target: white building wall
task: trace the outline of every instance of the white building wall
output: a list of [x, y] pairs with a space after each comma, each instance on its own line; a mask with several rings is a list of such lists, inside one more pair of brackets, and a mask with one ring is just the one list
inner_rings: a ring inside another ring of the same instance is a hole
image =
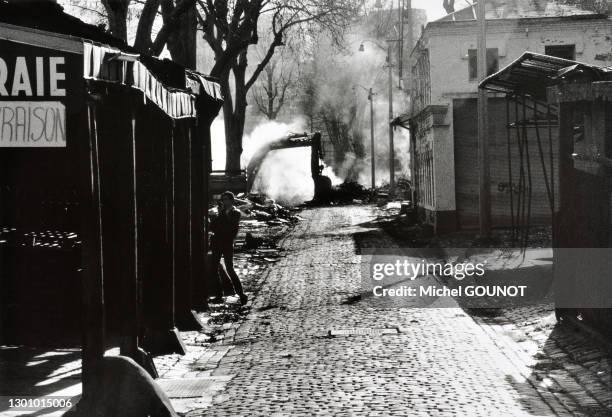
[[[424, 208], [440, 211], [456, 210], [453, 122], [452, 99], [462, 97], [476, 97], [478, 81], [469, 79], [469, 68], [468, 49], [476, 49], [477, 26], [475, 21], [434, 23], [429, 24], [422, 38], [423, 47], [429, 50], [431, 86], [431, 105], [449, 106], [444, 126], [432, 127], [432, 143], [434, 147], [435, 197], [433, 207], [424, 203]], [[577, 61], [600, 66], [612, 65], [612, 20], [602, 19], [546, 18], [542, 19], [502, 20], [489, 21], [487, 31], [487, 48], [498, 48], [500, 70], [518, 58], [526, 51], [544, 54], [546, 45], [575, 45]]]
[[[596, 19], [571, 19], [551, 18], [547, 19], [532, 19], [489, 21], [487, 26], [487, 48], [498, 48], [500, 70], [518, 58], [526, 51], [544, 54], [546, 45], [576, 45], [576, 61], [601, 66], [612, 65], [612, 20]], [[477, 26], [475, 21], [461, 22], [432, 23], [427, 29], [431, 68], [432, 104], [448, 104], [451, 97], [477, 93], [477, 80], [469, 81], [468, 66], [468, 49], [476, 49]]]
[[452, 129], [452, 104], [449, 108], [446, 118], [447, 126], [434, 126], [434, 170], [435, 206], [435, 210], [440, 211], [453, 211], [456, 209], [455, 196], [455, 171]]

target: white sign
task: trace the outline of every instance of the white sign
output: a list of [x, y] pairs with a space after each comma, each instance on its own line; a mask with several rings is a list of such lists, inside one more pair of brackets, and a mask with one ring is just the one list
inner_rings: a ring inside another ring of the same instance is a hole
[[20, 101], [0, 101], [0, 148], [13, 147], [66, 147], [66, 116], [65, 107], [61, 102], [51, 101], [32, 102]]

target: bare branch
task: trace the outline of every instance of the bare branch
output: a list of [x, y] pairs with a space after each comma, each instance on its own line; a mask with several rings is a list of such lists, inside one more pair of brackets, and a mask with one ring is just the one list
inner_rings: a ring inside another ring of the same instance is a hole
[[250, 79], [246, 84], [246, 90], [250, 89], [257, 79], [263, 70], [269, 62], [274, 54], [276, 48], [282, 45], [282, 32], [274, 34], [274, 39], [270, 45], [266, 54], [262, 60], [257, 66]]

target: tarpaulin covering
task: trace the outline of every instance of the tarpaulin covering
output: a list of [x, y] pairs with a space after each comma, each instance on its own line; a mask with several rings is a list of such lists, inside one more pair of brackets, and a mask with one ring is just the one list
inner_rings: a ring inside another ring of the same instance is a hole
[[[169, 87], [163, 84], [139, 59], [138, 55], [126, 54], [117, 49], [106, 46], [96, 45], [87, 41], [83, 42], [84, 50], [84, 68], [84, 78], [121, 84], [135, 88], [143, 92], [144, 96], [154, 103], [169, 116], [176, 119], [197, 116], [195, 95], [187, 91]], [[208, 90], [215, 94], [219, 91], [209, 86]], [[208, 86], [214, 83], [204, 80]]]

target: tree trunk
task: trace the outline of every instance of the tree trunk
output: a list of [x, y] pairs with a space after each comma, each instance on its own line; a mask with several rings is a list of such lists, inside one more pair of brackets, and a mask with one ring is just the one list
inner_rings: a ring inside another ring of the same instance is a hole
[[108, 17], [109, 29], [112, 35], [127, 42], [127, 20], [129, 1], [118, 1], [107, 0], [103, 1]]
[[225, 132], [226, 150], [226, 160], [225, 171], [236, 172], [241, 169], [242, 139], [244, 131], [244, 110], [241, 112], [237, 105], [236, 107], [239, 110], [234, 110], [233, 100], [230, 95], [229, 82], [229, 74], [226, 78], [221, 80], [221, 86], [225, 93], [224, 94], [225, 99], [223, 103], [223, 112]]
[[195, 8], [191, 8], [186, 11], [178, 18], [180, 22], [176, 30], [172, 32], [168, 39], [167, 46], [172, 58], [172, 60], [188, 68], [196, 70], [196, 33], [197, 27], [196, 14], [197, 12]]
[[160, 4], [160, 0], [147, 0], [142, 10], [140, 18], [138, 22], [137, 31], [134, 44], [135, 48], [140, 51], [149, 51], [152, 46], [152, 30]]
[[246, 71], [247, 64], [246, 51], [240, 55], [237, 61], [232, 67], [232, 72], [234, 76], [235, 91], [233, 101], [230, 95], [231, 91], [229, 87], [229, 72], [221, 79], [221, 86], [224, 91], [225, 100], [223, 106], [224, 119], [226, 139], [226, 171], [231, 171], [235, 172], [241, 169], [242, 140], [244, 132], [245, 117], [247, 104]]
[[241, 125], [231, 110], [229, 116], [226, 111], [226, 107], [224, 104], [224, 117], [226, 141], [226, 163], [225, 170], [229, 172], [238, 172], [241, 168], [242, 140], [244, 126], [244, 119]]

